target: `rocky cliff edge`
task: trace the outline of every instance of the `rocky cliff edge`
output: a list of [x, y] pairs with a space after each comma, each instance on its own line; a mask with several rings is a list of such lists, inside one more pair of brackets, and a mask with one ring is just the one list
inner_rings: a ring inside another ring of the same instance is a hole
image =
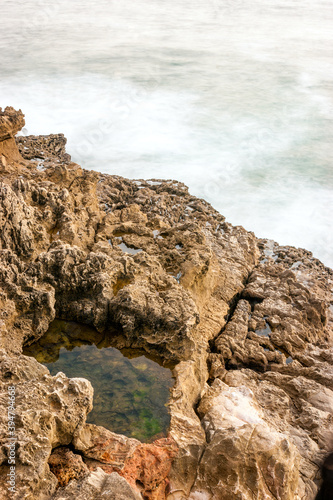
[[[84, 169], [72, 161], [65, 150], [66, 140], [62, 134], [46, 136], [14, 136], [24, 125], [23, 113], [10, 108], [0, 111], [0, 343], [1, 404], [0, 479], [1, 498], [24, 499], [79, 499], [226, 500], [314, 500], [321, 482], [320, 467], [333, 448], [333, 373], [332, 328], [333, 314], [333, 273], [306, 250], [280, 246], [272, 241], [259, 239], [241, 227], [232, 226], [205, 201], [190, 195], [185, 184], [171, 180], [130, 180]], [[171, 422], [169, 436], [148, 445], [85, 422], [92, 405], [92, 386], [86, 379], [68, 379], [63, 373], [53, 377], [36, 360], [22, 355], [22, 348], [42, 336], [55, 318], [91, 325], [99, 332], [118, 331], [114, 340], [116, 347], [139, 348], [173, 366], [175, 382], [170, 397]], [[15, 448], [9, 438], [8, 396], [15, 386]], [[9, 491], [10, 458], [15, 450], [15, 491]]]

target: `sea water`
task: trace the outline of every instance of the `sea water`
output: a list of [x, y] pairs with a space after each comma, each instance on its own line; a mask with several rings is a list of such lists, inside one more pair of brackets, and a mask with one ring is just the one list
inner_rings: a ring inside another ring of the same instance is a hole
[[333, 72], [332, 63], [333, 29], [333, 2], [322, 0], [206, 0], [97, 0], [1, 0], [0, 58], [0, 106], [12, 105], [23, 110], [26, 115], [24, 134], [43, 134], [63, 132], [68, 139], [68, 151], [74, 160], [87, 168], [132, 178], [174, 178], [186, 183], [193, 194], [205, 198], [233, 224], [240, 224], [258, 236], [309, 249], [327, 265], [333, 266], [333, 184], [332, 161]]

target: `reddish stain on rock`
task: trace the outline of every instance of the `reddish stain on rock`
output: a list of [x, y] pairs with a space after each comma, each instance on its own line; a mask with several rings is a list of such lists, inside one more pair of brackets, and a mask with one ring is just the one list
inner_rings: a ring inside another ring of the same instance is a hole
[[160, 439], [151, 444], [141, 444], [135, 450], [132, 456], [125, 461], [124, 468], [118, 473], [122, 476], [133, 486], [138, 488], [144, 499], [151, 500], [164, 500], [167, 492], [169, 483], [168, 479], [168, 475], [170, 471], [173, 460], [177, 454], [178, 448], [175, 442], [169, 437], [164, 439]]
[[[173, 460], [177, 454], [178, 448], [175, 442], [172, 438], [165, 438], [154, 441], [152, 444], [146, 444], [140, 443], [128, 453], [121, 466], [115, 466], [114, 454], [111, 454], [109, 463], [102, 463], [98, 460], [94, 459], [85, 459], [90, 470], [94, 470], [98, 467], [102, 468], [106, 473], [118, 472], [123, 477], [134, 487], [140, 492], [144, 500], [164, 500], [168, 492], [169, 482], [168, 478]], [[99, 459], [106, 461], [111, 445], [108, 439], [105, 445], [108, 452], [103, 454], [103, 444], [98, 442]]]

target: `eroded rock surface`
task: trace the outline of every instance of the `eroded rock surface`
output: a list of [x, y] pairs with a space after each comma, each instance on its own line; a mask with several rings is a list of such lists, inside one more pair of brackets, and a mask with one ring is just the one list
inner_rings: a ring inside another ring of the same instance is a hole
[[72, 159], [65, 149], [67, 141], [63, 134], [52, 134], [45, 136], [20, 136], [16, 137], [16, 142], [20, 153], [24, 159], [37, 161], [37, 168], [42, 171], [49, 162], [60, 163], [69, 163]]
[[6, 107], [3, 111], [0, 107], [0, 138], [1, 142], [5, 140], [8, 140], [12, 138], [24, 127], [25, 123], [24, 116], [21, 110], [17, 111], [12, 107]]
[[[18, 498], [69, 498], [80, 493], [80, 498], [230, 500], [270, 499], [289, 500], [314, 500], [320, 481], [320, 467], [333, 448], [332, 329], [333, 313], [332, 272], [306, 251], [259, 239], [241, 227], [233, 227], [206, 202], [190, 195], [185, 185], [175, 181], [134, 181], [81, 169], [65, 152], [63, 135], [12, 138], [24, 123], [23, 115], [9, 107], [0, 113], [0, 151], [2, 155], [0, 209], [0, 343], [3, 363], [16, 366], [19, 375], [11, 383], [3, 373], [4, 389], [13, 382], [35, 396], [36, 405], [24, 397], [18, 399], [19, 450], [29, 448], [29, 456], [20, 451], [17, 458]], [[171, 423], [169, 440], [145, 444], [84, 423], [91, 399], [91, 386], [80, 381], [74, 405], [70, 389], [72, 382], [64, 376], [51, 377], [39, 363], [21, 355], [22, 348], [44, 335], [54, 317], [94, 326], [100, 335], [113, 335], [115, 347], [140, 348], [173, 364], [175, 381], [170, 398]], [[4, 433], [0, 450], [2, 475], [7, 471], [6, 416], [1, 423]], [[56, 403], [48, 401], [60, 379], [62, 387]], [[24, 369], [31, 373], [31, 366], [37, 367], [27, 381]], [[46, 420], [30, 417], [42, 411]], [[62, 445], [62, 452], [53, 449]]]
[[5, 107], [4, 112], [0, 106], [0, 172], [8, 169], [15, 161], [16, 166], [22, 159], [17, 147], [14, 136], [18, 132], [24, 127], [25, 123], [24, 116], [21, 110], [17, 111], [12, 107]]
[[[53, 448], [63, 445], [68, 445], [72, 440], [74, 432], [84, 424], [87, 413], [92, 409], [93, 391], [90, 382], [84, 379], [68, 379], [63, 373], [59, 373], [54, 377], [50, 376], [49, 371], [34, 359], [24, 356], [10, 356], [4, 350], [0, 350], [1, 400], [0, 425], [2, 430], [0, 446], [1, 463], [0, 468], [0, 498], [11, 498], [15, 500], [40, 498], [44, 499], [49, 498], [56, 489], [57, 479], [49, 470], [48, 459]], [[10, 453], [12, 443], [8, 429], [8, 420], [9, 392], [14, 387], [14, 400], [15, 426], [15, 453]], [[7, 475], [9, 471], [8, 460], [14, 456], [17, 488], [15, 492], [8, 492]]]
[[96, 471], [92, 472], [81, 481], [73, 480], [64, 488], [60, 488], [58, 492], [53, 498], [53, 500], [71, 500], [74, 498], [78, 498], [81, 500], [98, 500], [102, 499], [113, 500], [141, 500], [142, 498], [128, 483], [128, 482], [116, 473], [107, 474], [101, 469], [97, 469]]
[[55, 475], [58, 481], [58, 486], [63, 487], [67, 486], [70, 481], [74, 479], [78, 480], [88, 475], [89, 471], [87, 466], [80, 455], [74, 453], [66, 447], [59, 447], [54, 450], [51, 455], [48, 461], [50, 468], [51, 472]]

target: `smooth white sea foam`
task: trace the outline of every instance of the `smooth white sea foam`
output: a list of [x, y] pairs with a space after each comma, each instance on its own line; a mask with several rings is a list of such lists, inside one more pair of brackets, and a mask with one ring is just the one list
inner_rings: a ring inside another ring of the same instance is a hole
[[333, 74], [331, 63], [333, 4], [320, 0], [314, 5], [311, 1], [276, 0], [272, 2], [239, 0], [181, 1], [142, 0], [136, 2], [108, 0], [72, 2], [44, 0], [5, 2], [1, 15], [12, 28], [0, 32], [0, 106], [11, 105], [22, 108], [27, 118], [25, 134], [64, 133], [68, 139], [68, 150], [74, 159], [85, 167], [133, 178], [174, 178], [186, 183], [193, 194], [205, 198], [234, 224], [240, 224], [260, 236], [309, 249], [327, 265], [333, 266], [333, 217], [332, 128], [333, 106], [332, 92]]

